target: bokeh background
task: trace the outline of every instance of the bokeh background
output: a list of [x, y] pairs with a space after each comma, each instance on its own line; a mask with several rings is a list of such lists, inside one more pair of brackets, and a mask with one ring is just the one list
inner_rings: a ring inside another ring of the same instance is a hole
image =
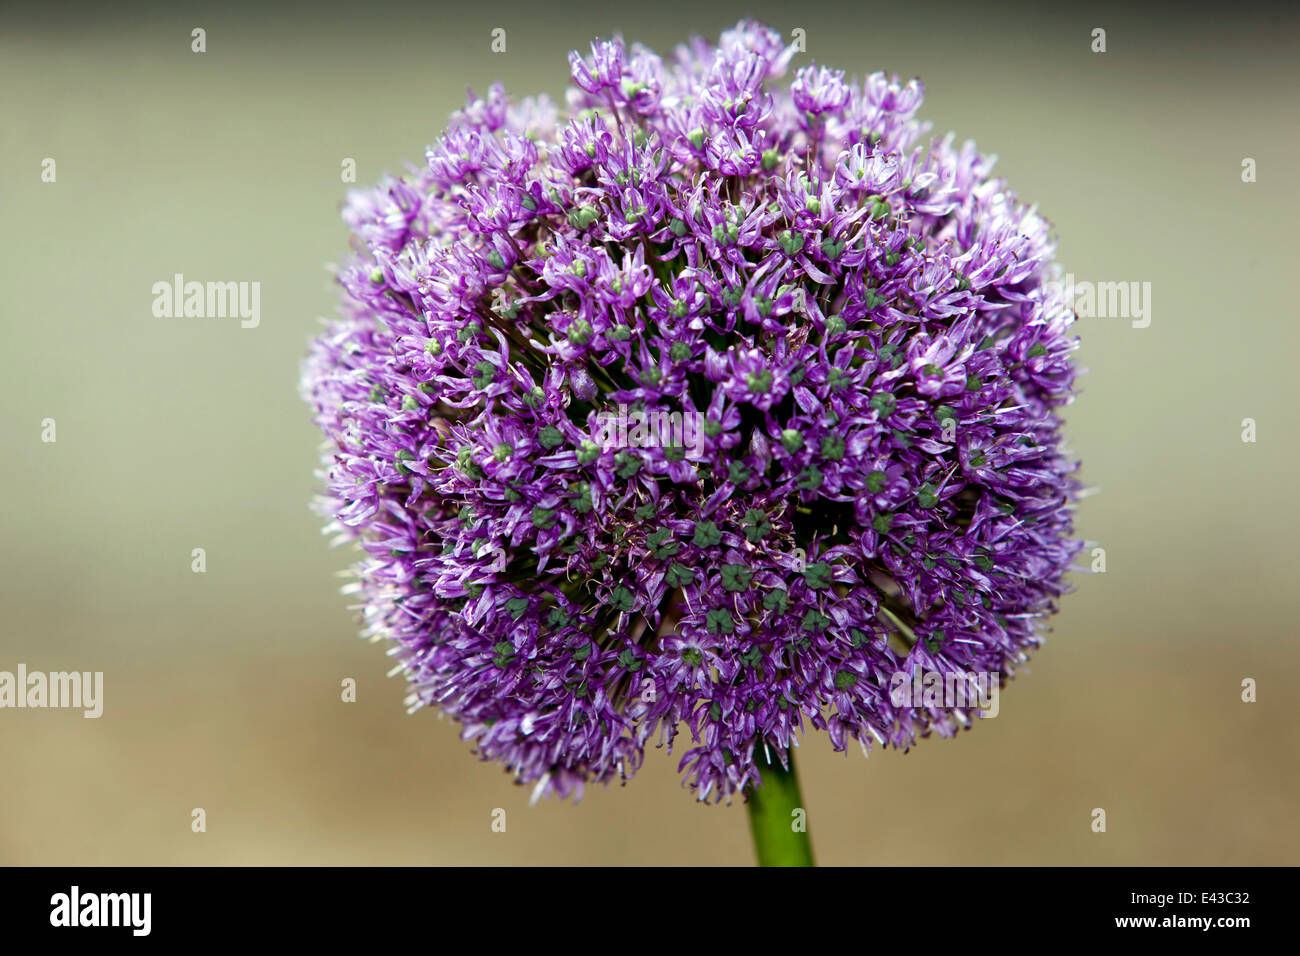
[[[593, 788], [581, 804], [527, 805], [528, 792], [469, 754], [452, 722], [405, 711], [383, 647], [362, 643], [336, 576], [352, 556], [329, 548], [309, 507], [318, 438], [296, 393], [298, 360], [335, 299], [325, 267], [345, 250], [340, 162], [354, 157], [362, 185], [421, 156], [469, 87], [563, 94], [567, 51], [618, 30], [663, 51], [693, 32], [712, 37], [748, 12], [806, 34], [810, 58], [861, 75], [882, 68], [927, 81], [926, 118], [1000, 156], [998, 171], [1057, 224], [1062, 262], [1080, 279], [1152, 283], [1152, 325], [1139, 330], [1123, 319], [1082, 320], [1082, 395], [1068, 413], [1071, 441], [1097, 494], [1080, 506], [1078, 532], [1107, 550], [1107, 573], [1078, 576], [1047, 646], [1002, 696], [1000, 716], [953, 740], [928, 740], [910, 753], [837, 754], [816, 734], [798, 751], [812, 836], [823, 864], [1300, 864], [1296, 616], [1297, 316], [1297, 13], [1281, 7], [1140, 9], [1092, 4], [1075, 14], [1048, 4], [824, 4], [693, 3], [316, 5], [288, 13], [242, 4], [12, 7], [0, 14], [0, 221], [4, 285], [0, 313], [0, 669], [104, 671], [105, 716], [93, 721], [71, 711], [0, 710], [0, 863], [21, 864], [747, 864], [751, 858], [743, 807], [698, 806], [679, 784], [675, 758], [653, 750], [629, 787]], [[180, 272], [195, 280], [260, 281], [262, 324], [153, 318], [151, 285]], [[1242, 678], [1258, 680], [1258, 703], [1240, 701]], [[1107, 53], [1090, 52], [1092, 28], [1107, 29]], [[358, 702], [340, 702], [342, 678], [356, 678]], [[489, 52], [494, 27], [507, 30], [507, 53]], [[192, 28], [207, 30], [207, 53], [191, 53]], [[207, 810], [207, 833], [191, 833], [192, 808]], [[57, 419], [57, 444], [39, 440], [44, 418]], [[207, 549], [207, 573], [190, 572], [194, 547]], [[43, 158], [57, 160], [57, 183], [40, 182]], [[1242, 183], [1242, 158], [1257, 160], [1258, 182]], [[1090, 830], [1094, 807], [1108, 811], [1107, 833]], [[1258, 442], [1240, 440], [1245, 417], [1257, 420]], [[507, 810], [507, 832], [491, 832], [493, 809]]]

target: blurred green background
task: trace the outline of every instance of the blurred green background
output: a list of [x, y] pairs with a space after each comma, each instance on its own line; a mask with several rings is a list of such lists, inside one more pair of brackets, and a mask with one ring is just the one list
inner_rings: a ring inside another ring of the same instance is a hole
[[[96, 721], [68, 711], [0, 710], [0, 862], [11, 864], [747, 864], [751, 859], [743, 808], [696, 805], [675, 774], [676, 758], [653, 750], [629, 787], [593, 788], [578, 807], [554, 801], [528, 809], [528, 792], [470, 755], [451, 721], [405, 714], [382, 647], [362, 643], [336, 574], [352, 557], [328, 547], [309, 508], [318, 437], [296, 392], [299, 359], [335, 300], [325, 265], [343, 254], [341, 161], [355, 158], [360, 185], [419, 160], [465, 92], [501, 78], [512, 94], [564, 91], [567, 51], [618, 30], [663, 52], [692, 32], [712, 37], [750, 11], [784, 32], [805, 28], [810, 58], [861, 75], [880, 68], [925, 79], [924, 117], [1000, 156], [998, 172], [1057, 225], [1062, 263], [1080, 279], [1152, 283], [1152, 325], [1136, 330], [1124, 319], [1081, 320], [1082, 396], [1068, 412], [1070, 440], [1098, 494], [1080, 505], [1078, 531], [1107, 551], [1106, 574], [1078, 577], [1047, 646], [1002, 696], [1000, 716], [953, 741], [927, 740], [911, 753], [837, 754], [816, 734], [799, 751], [812, 837], [823, 864], [1300, 864], [1295, 693], [1300, 670], [1294, 607], [1296, 507], [1282, 495], [1296, 471], [1298, 314], [1290, 281], [1296, 269], [1297, 21], [1294, 9], [1152, 12], [1093, 6], [1078, 15], [1034, 5], [721, 4], [317, 6], [293, 16], [246, 6], [12, 9], [0, 15], [0, 195], [5, 291], [0, 300], [0, 670], [103, 670], [106, 713]], [[154, 318], [151, 285], [180, 271], [189, 279], [261, 282], [261, 327], [242, 330], [237, 320]], [[1258, 679], [1258, 703], [1240, 702], [1242, 678]], [[191, 549], [206, 548], [207, 574], [191, 574]], [[1107, 53], [1090, 52], [1092, 28], [1107, 29]], [[494, 27], [507, 30], [507, 53], [488, 51]], [[1241, 182], [1242, 158], [1258, 161], [1258, 183]], [[357, 679], [358, 702], [339, 701], [344, 677]], [[193, 807], [207, 810], [207, 833], [190, 832]], [[207, 53], [191, 53], [193, 28], [207, 30]], [[57, 183], [41, 183], [43, 158], [57, 160]], [[1091, 832], [1094, 807], [1107, 809], [1108, 832]], [[57, 444], [40, 441], [44, 418], [57, 420]], [[1240, 441], [1245, 417], [1257, 420], [1258, 442]], [[506, 833], [491, 832], [493, 808], [507, 810]]]

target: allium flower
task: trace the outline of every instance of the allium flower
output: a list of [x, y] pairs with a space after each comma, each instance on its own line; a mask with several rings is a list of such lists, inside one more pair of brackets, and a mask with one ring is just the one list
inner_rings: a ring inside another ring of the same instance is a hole
[[1058, 289], [1048, 224], [1007, 190], [972, 144], [923, 140], [921, 84], [874, 74], [861, 83], [815, 65], [778, 87], [793, 53], [773, 31], [746, 21], [710, 46], [696, 39], [668, 61], [616, 39], [569, 58], [573, 83], [562, 111], [542, 97], [511, 104], [498, 86], [457, 112], [418, 170], [351, 196], [343, 217], [355, 236], [355, 258], [338, 270], [346, 314], [313, 344], [301, 386], [327, 439], [325, 510], [366, 555], [358, 570], [366, 635], [388, 640], [410, 683], [412, 706], [434, 705], [461, 722], [465, 739], [539, 792], [580, 795], [585, 782], [630, 778], [648, 745], [686, 745], [679, 768], [700, 800], [722, 800], [761, 784], [766, 760], [781, 763], [808, 727], [825, 731], [833, 747], [903, 746], [968, 725], [971, 709], [944, 701], [899, 701], [890, 689], [920, 673], [1010, 675], [1037, 645], [1078, 545], [1070, 536], [1076, 482], [1055, 411], [1072, 398], [1071, 311]]

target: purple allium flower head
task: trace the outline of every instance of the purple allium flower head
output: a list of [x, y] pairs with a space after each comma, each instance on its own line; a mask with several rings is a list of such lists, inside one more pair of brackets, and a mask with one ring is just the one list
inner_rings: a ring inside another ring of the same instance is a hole
[[972, 144], [924, 140], [920, 84], [876, 74], [859, 83], [823, 67], [804, 67], [784, 89], [777, 84], [793, 54], [774, 31], [746, 21], [711, 45], [695, 39], [669, 61], [617, 39], [573, 55], [566, 112], [541, 97], [511, 104], [498, 86], [457, 113], [415, 173], [351, 195], [343, 216], [355, 237], [355, 257], [338, 271], [346, 312], [313, 344], [302, 387], [327, 438], [325, 512], [365, 553], [358, 570], [366, 635], [388, 640], [410, 683], [412, 706], [433, 705], [458, 720], [476, 749], [543, 793], [580, 794], [584, 783], [632, 776], [646, 748], [690, 736], [679, 767], [701, 800], [725, 799], [761, 781], [755, 750], [781, 758], [809, 727], [825, 731], [834, 747], [909, 744], [968, 725], [971, 710], [948, 701], [900, 699], [890, 689], [921, 674], [1009, 676], [1038, 644], [1076, 550], [1070, 515], [1077, 485], [1055, 411], [1073, 398], [1069, 307], [1059, 292], [1047, 223], [1010, 194]]

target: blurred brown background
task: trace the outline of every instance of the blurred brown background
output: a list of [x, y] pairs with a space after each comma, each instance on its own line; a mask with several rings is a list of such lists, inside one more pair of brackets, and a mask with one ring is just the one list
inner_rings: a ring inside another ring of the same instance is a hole
[[[68, 711], [0, 710], [0, 862], [11, 864], [747, 864], [751, 858], [743, 809], [696, 805], [675, 776], [676, 757], [654, 751], [628, 788], [591, 789], [583, 803], [527, 806], [528, 792], [468, 753], [451, 721], [405, 714], [382, 647], [361, 643], [334, 574], [352, 559], [328, 548], [309, 509], [318, 437], [296, 395], [297, 363], [335, 298], [323, 266], [343, 253], [341, 160], [354, 157], [362, 185], [419, 160], [465, 92], [502, 78], [513, 95], [564, 90], [567, 51], [618, 29], [663, 51], [692, 32], [711, 36], [751, 11], [784, 32], [805, 28], [810, 57], [859, 75], [884, 68], [927, 81], [925, 117], [1001, 156], [998, 171], [1057, 224], [1062, 262], [1080, 279], [1152, 283], [1152, 325], [1136, 330], [1124, 319], [1082, 320], [1082, 396], [1068, 414], [1072, 443], [1098, 493], [1081, 505], [1078, 532], [1107, 550], [1107, 574], [1080, 577], [1047, 647], [1003, 695], [1000, 716], [953, 741], [928, 740], [913, 752], [835, 755], [817, 734], [799, 752], [812, 836], [823, 864], [1300, 864], [1295, 693], [1300, 670], [1294, 610], [1298, 314], [1295, 299], [1296, 13], [1267, 8], [1153, 13], [1093, 6], [1079, 15], [1033, 6], [810, 4], [678, 4], [321, 6], [299, 16], [213, 5], [0, 13], [0, 181], [5, 289], [0, 301], [0, 670], [103, 670], [106, 713], [96, 721]], [[153, 318], [151, 285], [180, 271], [189, 279], [262, 282], [261, 324]], [[1240, 702], [1242, 678], [1259, 680], [1258, 703]], [[507, 29], [507, 53], [488, 52], [492, 28]], [[340, 702], [342, 678], [358, 680], [358, 703]], [[1091, 832], [1091, 808], [1107, 809], [1108, 833]], [[1090, 52], [1092, 28], [1106, 28], [1108, 53]], [[1242, 158], [1258, 160], [1258, 183], [1241, 182]], [[207, 549], [207, 574], [190, 573], [194, 547]], [[207, 53], [190, 52], [192, 28], [207, 30]], [[193, 807], [207, 810], [207, 833], [190, 832]], [[42, 158], [57, 160], [57, 183], [41, 183]], [[57, 419], [57, 444], [40, 442], [45, 417]], [[1258, 442], [1240, 441], [1244, 417], [1258, 421]], [[507, 832], [489, 829], [496, 807], [507, 809]]]

